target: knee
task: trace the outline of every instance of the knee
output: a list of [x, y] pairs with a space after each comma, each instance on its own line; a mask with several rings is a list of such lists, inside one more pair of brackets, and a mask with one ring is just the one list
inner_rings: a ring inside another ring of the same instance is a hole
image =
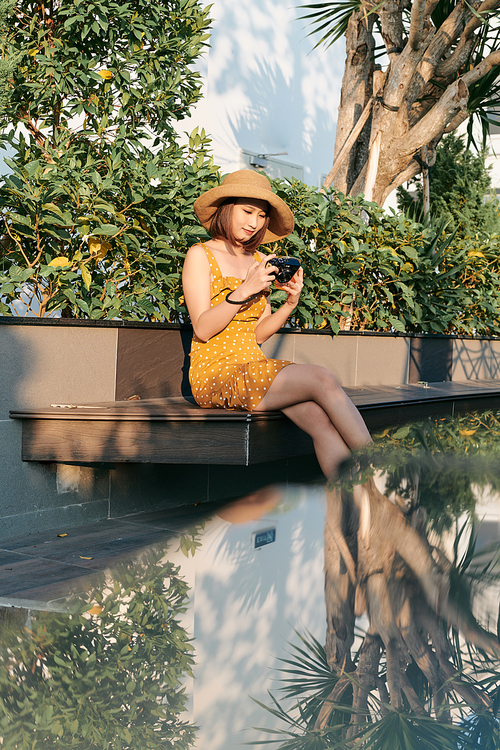
[[331, 371], [323, 367], [318, 366], [315, 368], [316, 372], [316, 378], [315, 378], [317, 386], [320, 390], [321, 394], [327, 395], [331, 397], [339, 396], [343, 396], [344, 392], [337, 379]]

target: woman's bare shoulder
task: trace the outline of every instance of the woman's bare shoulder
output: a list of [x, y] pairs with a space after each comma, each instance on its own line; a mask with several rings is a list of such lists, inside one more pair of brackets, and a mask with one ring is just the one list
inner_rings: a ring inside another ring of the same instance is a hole
[[206, 258], [208, 263], [208, 259], [206, 249], [207, 246], [203, 243], [196, 243], [189, 248], [185, 256], [195, 259], [200, 258]]
[[197, 243], [189, 248], [186, 254], [183, 266], [183, 274], [184, 276], [189, 273], [194, 272], [198, 273], [201, 269], [205, 269], [208, 271], [210, 268], [210, 263], [205, 249], [201, 243]]
[[187, 252], [193, 254], [203, 255], [207, 256], [207, 250], [212, 252], [216, 251], [217, 253], [219, 243], [213, 240], [209, 240], [205, 242], [199, 242], [193, 245], [189, 248]]

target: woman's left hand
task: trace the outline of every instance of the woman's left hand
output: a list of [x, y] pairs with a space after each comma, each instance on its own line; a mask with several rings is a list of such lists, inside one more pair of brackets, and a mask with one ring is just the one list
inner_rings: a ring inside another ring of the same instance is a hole
[[288, 296], [286, 303], [294, 308], [297, 306], [303, 286], [303, 270], [301, 266], [290, 281], [284, 284], [275, 283], [276, 288], [286, 292]]

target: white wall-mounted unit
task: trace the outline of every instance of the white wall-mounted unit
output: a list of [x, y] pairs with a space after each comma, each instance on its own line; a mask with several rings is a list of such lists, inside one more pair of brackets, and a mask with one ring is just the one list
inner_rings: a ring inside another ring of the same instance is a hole
[[270, 155], [256, 153], [241, 149], [240, 168], [252, 168], [266, 173], [271, 178], [278, 178], [289, 179], [294, 178], [300, 180], [304, 180], [304, 170], [302, 166], [288, 162]]

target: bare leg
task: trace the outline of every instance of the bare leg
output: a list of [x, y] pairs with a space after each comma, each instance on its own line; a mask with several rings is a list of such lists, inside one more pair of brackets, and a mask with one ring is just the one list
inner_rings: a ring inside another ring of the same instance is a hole
[[[286, 408], [312, 401], [323, 410], [331, 424], [347, 447], [351, 449], [357, 449], [371, 442], [368, 430], [359, 412], [340, 386], [334, 375], [325, 368], [314, 365], [294, 364], [286, 367], [278, 373], [255, 411], [283, 410], [297, 425], [299, 419], [305, 419], [304, 411], [288, 412]], [[322, 444], [320, 451], [322, 458], [317, 454], [321, 465], [337, 464], [344, 458], [335, 459], [335, 449], [330, 459], [323, 458], [323, 450], [327, 452], [330, 445], [333, 450], [333, 434], [330, 430], [324, 434], [325, 443], [323, 448], [322, 439], [314, 425], [307, 421], [302, 428], [312, 436], [315, 443]], [[321, 426], [325, 429], [325, 421], [321, 419]], [[316, 410], [316, 417], [320, 414]], [[314, 428], [314, 434], [310, 431]]]
[[325, 411], [313, 401], [298, 404], [282, 409], [283, 413], [304, 431], [312, 437], [318, 462], [325, 476], [329, 478], [336, 474], [339, 466], [350, 454], [350, 450], [336, 429], [332, 424]]

